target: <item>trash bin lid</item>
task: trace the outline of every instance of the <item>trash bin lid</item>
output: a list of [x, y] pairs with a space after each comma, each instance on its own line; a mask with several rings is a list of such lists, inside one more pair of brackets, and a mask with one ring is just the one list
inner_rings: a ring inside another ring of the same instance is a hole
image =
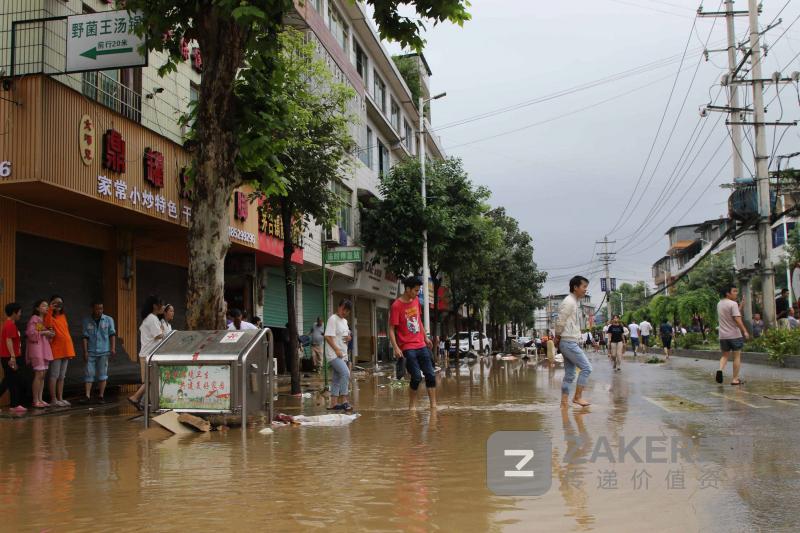
[[222, 359], [235, 358], [249, 347], [252, 343], [263, 336], [266, 330], [258, 330], [241, 331], [217, 330], [182, 331], [174, 331], [163, 344], [159, 346], [153, 354], [153, 359], [162, 360], [173, 357], [189, 356], [196, 360], [201, 359], [221, 358]]

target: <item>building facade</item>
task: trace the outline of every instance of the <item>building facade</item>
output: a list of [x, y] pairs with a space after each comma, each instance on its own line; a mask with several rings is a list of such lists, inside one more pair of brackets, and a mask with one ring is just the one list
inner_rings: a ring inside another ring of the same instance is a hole
[[[138, 307], [148, 294], [157, 294], [176, 307], [176, 328], [184, 327], [187, 262], [187, 229], [192, 216], [187, 171], [192, 156], [182, 147], [188, 130], [179, 120], [198, 96], [202, 75], [202, 53], [195, 44], [187, 42], [185, 60], [175, 72], [160, 78], [156, 68], [166, 60], [160, 53], [150, 52], [148, 66], [64, 75], [66, 23], [58, 18], [76, 14], [111, 12], [114, 6], [103, 0], [1, 0], [0, 5], [0, 68], [8, 75], [13, 58], [15, 78], [6, 78], [0, 103], [0, 118], [6, 129], [0, 144], [0, 203], [0, 300], [27, 303], [59, 293], [66, 299], [72, 328], [76, 328], [94, 300], [104, 300], [106, 312], [117, 320], [121, 345], [132, 359], [137, 355]], [[358, 245], [360, 233], [357, 202], [378, 194], [378, 177], [397, 161], [417, 154], [419, 117], [408, 87], [371, 26], [362, 3], [310, 0], [298, 5], [288, 22], [304, 31], [339, 80], [355, 88], [352, 110], [360, 119], [351, 129], [359, 144], [355, 172], [332, 186], [344, 201], [337, 227], [328, 231], [318, 226], [298, 227], [291, 237], [284, 235], [275, 215], [247, 199], [252, 188], [241, 187], [231, 200], [228, 232], [232, 244], [226, 260], [225, 298], [230, 307], [242, 308], [248, 316], [260, 316], [280, 339], [287, 321], [285, 283], [281, 267], [284, 237], [294, 239], [299, 248], [292, 258], [300, 273], [295, 283], [299, 328], [306, 333], [317, 317], [331, 311], [339, 297], [354, 300], [354, 350], [359, 361], [374, 361], [384, 340], [389, 304], [397, 293], [397, 280], [374, 262], [329, 268], [329, 309], [323, 310], [321, 266], [324, 243]], [[431, 157], [443, 157], [439, 139], [428, 134], [424, 141]], [[423, 92], [427, 96], [429, 70], [424, 67]]]

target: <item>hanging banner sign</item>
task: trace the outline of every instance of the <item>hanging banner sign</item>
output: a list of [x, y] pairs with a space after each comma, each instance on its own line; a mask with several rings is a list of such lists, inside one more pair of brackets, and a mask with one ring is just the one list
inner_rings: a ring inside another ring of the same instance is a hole
[[66, 53], [66, 73], [143, 66], [147, 66], [147, 55], [139, 51], [144, 42], [144, 38], [136, 35], [136, 30], [142, 23], [142, 15], [124, 10], [117, 10], [70, 16], [67, 18]]

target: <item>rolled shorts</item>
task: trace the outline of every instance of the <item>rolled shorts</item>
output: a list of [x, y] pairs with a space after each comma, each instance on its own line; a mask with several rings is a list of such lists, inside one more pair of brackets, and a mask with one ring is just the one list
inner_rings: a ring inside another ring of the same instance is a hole
[[741, 351], [744, 345], [744, 337], [736, 339], [720, 339], [720, 347], [722, 352], [730, 352]]
[[664, 348], [669, 349], [671, 349], [672, 337], [673, 336], [663, 336], [661, 337]]
[[108, 377], [108, 360], [110, 353], [100, 355], [90, 354], [86, 363], [86, 369], [84, 381], [87, 383], [92, 383], [96, 381], [107, 381]]
[[642, 341], [642, 344], [645, 346], [649, 347], [650, 341], [649, 342], [650, 337], [648, 336], [643, 336], [641, 337]]
[[639, 337], [631, 337], [631, 343], [634, 348], [639, 346], [640, 342]]

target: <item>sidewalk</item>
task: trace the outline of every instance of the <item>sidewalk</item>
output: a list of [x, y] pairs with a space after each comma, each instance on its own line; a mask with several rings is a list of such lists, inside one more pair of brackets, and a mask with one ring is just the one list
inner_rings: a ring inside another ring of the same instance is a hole
[[[675, 350], [674, 355], [682, 357], [711, 360], [719, 360], [722, 353], [718, 350], [701, 350], [683, 349], [679, 348]], [[781, 366], [775, 361], [770, 360], [768, 354], [759, 352], [742, 352], [742, 362], [779, 367]], [[785, 368], [793, 368], [800, 369], [800, 356], [790, 356], [785, 359]]]

